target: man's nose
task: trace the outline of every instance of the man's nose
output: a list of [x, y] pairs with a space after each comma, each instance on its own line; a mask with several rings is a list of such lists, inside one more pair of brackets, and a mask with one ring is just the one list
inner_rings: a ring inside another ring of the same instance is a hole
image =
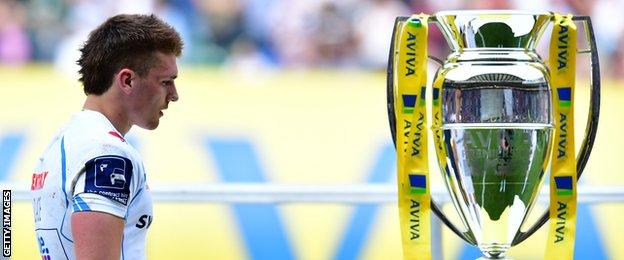
[[176, 86], [172, 86], [169, 94], [169, 101], [175, 102], [178, 101], [179, 97]]

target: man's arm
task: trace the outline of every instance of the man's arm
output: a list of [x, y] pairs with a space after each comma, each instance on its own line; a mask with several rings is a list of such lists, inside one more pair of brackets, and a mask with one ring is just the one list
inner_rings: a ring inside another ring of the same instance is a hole
[[72, 214], [71, 221], [71, 228], [74, 241], [74, 246], [76, 259], [112, 259], [116, 260], [120, 259], [121, 244], [124, 226], [124, 220], [116, 216], [101, 212], [90, 211], [86, 212], [76, 212]]

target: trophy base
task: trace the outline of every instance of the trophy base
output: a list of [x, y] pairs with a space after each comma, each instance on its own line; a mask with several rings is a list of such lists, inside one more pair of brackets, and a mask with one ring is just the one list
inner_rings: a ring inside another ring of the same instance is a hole
[[491, 244], [483, 244], [479, 246], [479, 248], [483, 254], [483, 255], [480, 259], [510, 259], [505, 256], [507, 250], [511, 247], [507, 244], [503, 244], [493, 243]]
[[499, 260], [513, 260], [513, 258], [510, 258], [506, 256], [498, 257], [489, 258], [484, 256], [481, 257], [476, 260], [490, 260], [494, 259]]

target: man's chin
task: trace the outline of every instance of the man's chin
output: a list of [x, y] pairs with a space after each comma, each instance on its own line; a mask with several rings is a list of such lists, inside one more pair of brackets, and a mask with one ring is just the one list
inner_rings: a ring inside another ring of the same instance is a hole
[[159, 120], [157, 120], [155, 121], [149, 122], [145, 124], [143, 124], [137, 125], [140, 127], [147, 130], [153, 130], [157, 128], [159, 124]]

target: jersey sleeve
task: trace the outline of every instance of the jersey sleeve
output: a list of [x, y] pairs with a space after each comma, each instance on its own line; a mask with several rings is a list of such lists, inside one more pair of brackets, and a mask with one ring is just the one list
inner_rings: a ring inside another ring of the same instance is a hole
[[103, 212], [111, 214], [121, 218], [125, 218], [128, 205], [136, 192], [140, 179], [140, 175], [136, 166], [137, 162], [133, 162], [130, 153], [115, 147], [106, 147], [106, 149], [100, 149], [88, 156], [80, 173], [77, 177], [72, 196], [73, 212], [94, 211]]

